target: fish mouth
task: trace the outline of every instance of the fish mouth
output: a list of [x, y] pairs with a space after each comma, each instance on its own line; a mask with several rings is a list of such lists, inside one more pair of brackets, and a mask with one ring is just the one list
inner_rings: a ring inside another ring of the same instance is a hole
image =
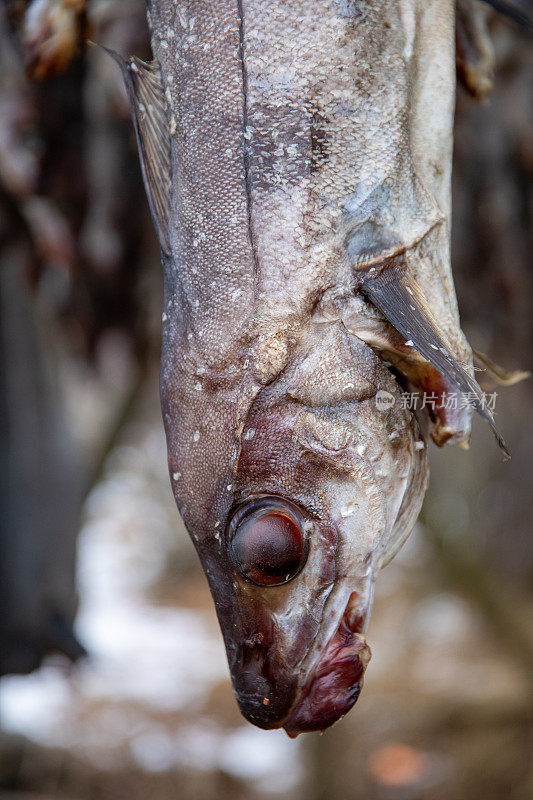
[[293, 738], [304, 732], [323, 731], [344, 716], [353, 706], [359, 697], [363, 684], [364, 673], [371, 657], [371, 651], [361, 630], [362, 620], [358, 603], [358, 595], [354, 592], [350, 597], [337, 629], [332, 636], [312, 669], [299, 693], [298, 698], [289, 716], [283, 723], [283, 727], [288, 735]]
[[[266, 676], [263, 661], [262, 669], [252, 668], [250, 663], [238, 682], [240, 686], [235, 686], [237, 699], [243, 716], [255, 725], [264, 729], [283, 728], [292, 739], [301, 733], [325, 730], [348, 712], [358, 699], [363, 683], [363, 676], [372, 654], [364, 636], [360, 631], [363, 623], [358, 594], [354, 592], [349, 599], [338, 625], [302, 683], [298, 680], [298, 676], [287, 674], [281, 664], [276, 665], [281, 669], [270, 669], [270, 675]], [[246, 688], [243, 684], [243, 677], [248, 684]]]

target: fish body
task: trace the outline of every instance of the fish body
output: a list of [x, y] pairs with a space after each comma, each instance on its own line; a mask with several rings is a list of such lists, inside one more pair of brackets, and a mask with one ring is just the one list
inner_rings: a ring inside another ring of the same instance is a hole
[[[404, 542], [419, 512], [427, 481], [426, 432], [439, 444], [468, 442], [472, 404], [492, 422], [473, 377], [472, 353], [460, 329], [450, 267], [450, 179], [455, 78], [453, 0], [445, 0], [188, 0], [151, 0], [149, 10], [154, 63], [146, 66], [134, 58], [122, 64], [132, 103], [146, 186], [161, 247], [165, 276], [161, 394], [172, 485], [177, 504], [207, 574], [225, 641], [235, 693], [244, 716], [263, 728], [284, 727], [290, 735], [326, 727], [348, 711], [358, 697], [370, 652], [365, 636], [376, 574]], [[401, 399], [405, 386], [433, 395], [433, 406], [416, 416]], [[474, 401], [455, 410], [437, 405], [449, 392], [469, 390]]]

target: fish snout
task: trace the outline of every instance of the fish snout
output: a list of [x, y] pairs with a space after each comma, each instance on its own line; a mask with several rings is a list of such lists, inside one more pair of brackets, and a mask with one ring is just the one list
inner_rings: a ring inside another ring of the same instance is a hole
[[273, 665], [266, 660], [259, 658], [248, 661], [244, 668], [233, 671], [233, 683], [235, 695], [242, 714], [249, 722], [263, 729], [281, 728], [293, 705], [296, 694], [297, 682], [279, 664], [279, 669], [273, 669]]
[[282, 728], [284, 719], [289, 715], [296, 696], [297, 679], [287, 667], [282, 654], [283, 650], [273, 617], [265, 608], [257, 607], [252, 612], [249, 608], [248, 617], [239, 637], [234, 637], [228, 652], [228, 658], [234, 693], [242, 714], [249, 722], [264, 729]]
[[240, 693], [236, 694], [239, 707], [242, 714], [247, 720], [256, 726], [266, 730], [271, 729], [276, 729], [282, 727], [290, 709], [291, 705], [291, 699], [287, 702], [277, 693], [270, 687], [260, 694], [254, 693], [250, 694]]

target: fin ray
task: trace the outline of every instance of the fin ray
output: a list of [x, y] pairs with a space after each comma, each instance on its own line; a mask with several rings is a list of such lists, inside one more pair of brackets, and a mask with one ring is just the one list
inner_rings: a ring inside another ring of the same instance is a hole
[[161, 249], [167, 254], [170, 252], [169, 229], [170, 193], [171, 189], [170, 174], [170, 136], [167, 115], [167, 106], [158, 61], [145, 62], [133, 56], [126, 60], [119, 54], [107, 48], [103, 48], [111, 55], [121, 68], [129, 98], [139, 151], [144, 184]]
[[472, 405], [489, 424], [499, 445], [506, 457], [510, 457], [504, 441], [496, 427], [493, 414], [486, 406], [483, 393], [478, 383], [458, 362], [451, 353], [429, 311], [426, 306], [422, 293], [416, 283], [399, 264], [389, 264], [379, 271], [369, 271], [361, 281], [361, 291], [406, 339], [412, 341], [414, 348], [455, 386], [461, 393], [466, 394], [472, 399]]

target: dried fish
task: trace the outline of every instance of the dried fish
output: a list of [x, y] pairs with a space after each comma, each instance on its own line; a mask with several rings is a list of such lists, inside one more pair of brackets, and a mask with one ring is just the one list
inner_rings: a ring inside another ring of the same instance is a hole
[[[290, 0], [152, 0], [149, 7], [154, 63], [119, 59], [128, 86], [147, 192], [160, 244], [165, 274], [161, 392], [172, 484], [178, 507], [198, 551], [211, 588], [224, 638], [236, 696], [245, 717], [262, 728], [284, 727], [289, 735], [326, 728], [348, 711], [358, 698], [370, 653], [365, 634], [376, 575], [406, 539], [420, 509], [427, 481], [426, 428], [436, 443], [468, 444], [473, 407], [488, 421], [506, 452], [474, 374], [471, 350], [460, 328], [450, 266], [450, 181], [455, 80], [454, 5], [453, 0]], [[406, 386], [430, 401], [416, 415], [403, 401]], [[454, 406], [446, 401], [453, 393], [469, 400]]]

